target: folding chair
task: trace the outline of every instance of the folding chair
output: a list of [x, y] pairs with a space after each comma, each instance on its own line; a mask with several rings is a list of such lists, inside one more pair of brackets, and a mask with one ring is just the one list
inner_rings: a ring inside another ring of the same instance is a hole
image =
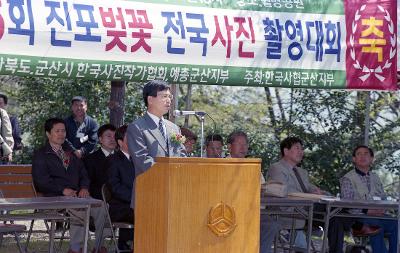
[[112, 240], [115, 247], [117, 253], [124, 252], [131, 252], [131, 250], [121, 250], [118, 248], [117, 237], [116, 235], [119, 231], [119, 229], [133, 229], [134, 225], [129, 223], [123, 222], [112, 222], [109, 213], [109, 208], [108, 204], [111, 198], [111, 193], [106, 184], [102, 184], [102, 197], [104, 204], [105, 211], [106, 215], [107, 223], [110, 224]]
[[18, 247], [20, 253], [26, 252], [25, 251], [22, 247], [21, 242], [20, 244], [19, 234], [25, 232], [26, 232], [26, 227], [25, 225], [11, 224], [7, 224], [1, 223], [0, 226], [0, 234], [13, 234]]
[[[61, 250], [64, 239], [68, 239], [65, 235], [66, 232], [69, 228], [69, 221], [66, 219], [62, 219], [62, 216], [68, 216], [68, 214], [66, 210], [61, 210], [57, 212], [60, 216], [60, 219], [56, 222], [57, 227], [56, 230], [58, 229], [58, 225], [57, 224], [61, 224], [60, 228], [61, 232], [61, 236], [59, 237], [55, 237], [55, 239], [59, 239], [60, 241], [58, 248], [59, 249], [55, 248], [53, 249], [57, 252]], [[32, 233], [34, 232], [33, 228], [34, 226], [35, 220], [31, 220], [26, 241], [25, 250], [26, 251], [28, 251], [28, 249]], [[49, 233], [51, 229], [49, 224], [49, 220], [44, 219], [43, 221], [46, 229], [44, 232]], [[33, 183], [32, 184], [32, 188], [35, 197], [39, 197], [43, 196], [43, 194], [37, 191]], [[34, 210], [35, 214], [36, 213], [38, 211]], [[35, 231], [37, 232], [41, 232], [43, 231]]]
[[[12, 224], [14, 223], [7, 224], [4, 222], [5, 223], [0, 223], [0, 246], [2, 245], [3, 235], [6, 234], [13, 234], [18, 247], [20, 253], [26, 252], [25, 251], [22, 247], [20, 242], [19, 235], [21, 233], [26, 232], [26, 226], [24, 225]], [[0, 190], [0, 196], [1, 198], [4, 197], [2, 190]]]

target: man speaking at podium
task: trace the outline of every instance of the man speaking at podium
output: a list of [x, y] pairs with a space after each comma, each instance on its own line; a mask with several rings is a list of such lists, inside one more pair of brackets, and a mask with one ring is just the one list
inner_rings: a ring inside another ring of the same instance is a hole
[[[154, 157], [186, 157], [186, 152], [183, 143], [178, 142], [176, 137], [181, 134], [179, 127], [170, 121], [162, 117], [169, 111], [173, 97], [170, 91], [170, 88], [167, 82], [160, 80], [154, 80], [145, 84], [143, 91], [143, 97], [147, 110], [146, 114], [129, 125], [128, 130], [128, 142], [129, 152], [133, 160], [135, 171], [135, 178], [150, 168], [154, 163]], [[133, 209], [135, 200], [135, 183], [134, 181], [132, 195], [131, 206]], [[171, 142], [171, 136], [175, 140]]]

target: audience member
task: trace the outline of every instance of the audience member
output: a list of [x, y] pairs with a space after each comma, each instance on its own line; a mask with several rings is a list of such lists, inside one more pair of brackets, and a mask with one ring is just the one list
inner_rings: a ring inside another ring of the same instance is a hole
[[318, 187], [314, 185], [310, 182], [308, 172], [300, 167], [299, 166], [303, 159], [304, 154], [303, 145], [302, 141], [296, 137], [288, 137], [281, 142], [280, 146], [280, 150], [282, 158], [277, 162], [271, 165], [268, 171], [267, 180], [271, 180], [279, 182], [288, 186], [288, 192], [299, 192], [321, 194], [322, 192]]
[[97, 134], [98, 129], [98, 125], [96, 121], [92, 118], [86, 114], [87, 110], [87, 101], [85, 97], [80, 96], [76, 96], [72, 98], [71, 105], [72, 115], [65, 119], [66, 128], [67, 134], [66, 140], [70, 147], [78, 158], [82, 158], [82, 157], [91, 153], [95, 148], [98, 141]]
[[[272, 252], [271, 250], [274, 238], [281, 228], [281, 224], [277, 221], [268, 215], [264, 213], [260, 213], [260, 248], [259, 253], [268, 253]], [[226, 158], [244, 158], [247, 156], [248, 148], [248, 139], [247, 134], [242, 131], [233, 131], [228, 137], [227, 144], [228, 142], [228, 148], [230, 155]], [[260, 183], [265, 182], [264, 176], [260, 173]]]
[[[307, 171], [299, 167], [303, 159], [304, 153], [302, 140], [296, 137], [288, 137], [281, 142], [280, 147], [282, 159], [278, 162], [273, 164], [268, 171], [267, 180], [271, 180], [279, 182], [286, 185], [288, 188], [288, 192], [298, 192], [320, 194], [324, 193], [316, 186], [311, 183]], [[329, 252], [334, 253], [343, 253], [343, 248], [344, 230], [347, 230], [353, 223], [353, 221], [346, 219], [336, 217], [330, 220], [328, 237], [329, 241]], [[367, 230], [367, 234], [373, 233], [377, 231], [377, 228], [369, 228], [360, 223], [355, 224], [357, 228], [361, 227]], [[302, 236], [297, 238], [296, 240], [300, 247], [305, 247], [305, 239], [302, 232], [297, 234]], [[283, 219], [282, 221], [285, 223], [285, 227], [291, 226], [291, 220]], [[297, 228], [303, 227], [304, 223], [305, 222], [297, 220], [296, 225]], [[317, 206], [314, 208], [322, 209], [318, 211], [324, 211], [322, 206]], [[321, 217], [313, 217], [317, 219]]]
[[[374, 157], [374, 153], [372, 149], [364, 145], [358, 145], [353, 151], [353, 158], [354, 168], [343, 177], [340, 179], [341, 189], [341, 196], [343, 199], [366, 200], [386, 199], [386, 195], [383, 188], [382, 183], [377, 174], [370, 171]], [[398, 226], [397, 221], [385, 219], [367, 218], [362, 218], [360, 221], [371, 226], [378, 226], [382, 229], [375, 235], [370, 237], [371, 245], [373, 252], [386, 253], [386, 252], [393, 253], [398, 252], [397, 248], [398, 232]], [[371, 216], [385, 216], [385, 210], [381, 209], [364, 209], [366, 210], [359, 210]], [[389, 243], [389, 249], [386, 248], [384, 237], [385, 233], [388, 235]], [[358, 212], [358, 210], [349, 210]]]
[[[294, 192], [312, 193], [317, 194], [322, 194], [321, 190], [310, 182], [308, 173], [306, 170], [299, 167], [303, 159], [304, 154], [302, 141], [296, 137], [289, 137], [280, 142], [280, 147], [281, 159], [270, 167], [267, 174], [267, 181], [272, 181], [279, 182], [286, 185], [289, 193]], [[296, 234], [295, 245], [302, 248], [306, 247], [306, 239], [303, 230], [298, 230]], [[281, 221], [283, 227], [288, 228], [292, 227], [293, 220], [290, 218], [283, 218]], [[302, 229], [305, 224], [305, 220], [295, 220], [295, 229]], [[287, 211], [291, 211], [290, 207]]]
[[[16, 116], [9, 115], [9, 117], [12, 129], [12, 135], [14, 140], [14, 144], [13, 149], [14, 151], [23, 149], [22, 148], [22, 144], [21, 131], [18, 119]], [[8, 102], [8, 98], [5, 94], [1, 94], [0, 92], [0, 108], [6, 110], [7, 108]]]
[[[150, 168], [154, 163], [154, 157], [175, 157], [186, 156], [185, 146], [178, 141], [171, 141], [171, 137], [180, 133], [180, 127], [162, 117], [169, 111], [173, 97], [170, 91], [170, 88], [167, 82], [160, 80], [154, 80], [147, 83], [143, 89], [143, 97], [147, 110], [146, 114], [129, 125], [127, 131], [129, 152], [135, 167], [135, 176], [137, 176]], [[134, 183], [132, 196], [131, 207], [134, 207], [135, 195], [135, 185]]]
[[[89, 186], [89, 179], [82, 161], [78, 159], [64, 142], [66, 137], [65, 123], [62, 119], [52, 118], [46, 121], [44, 126], [47, 139], [46, 144], [34, 153], [32, 165], [32, 176], [36, 189], [45, 196], [64, 196], [84, 198], [89, 198], [90, 194], [88, 190]], [[72, 222], [70, 226], [70, 246], [69, 253], [81, 252], [84, 231], [83, 227]], [[96, 228], [104, 228], [105, 215], [103, 207], [95, 207], [90, 210], [95, 223]], [[106, 229], [103, 233], [100, 229], [96, 229], [96, 245], [101, 245], [105, 236], [110, 234], [110, 231]], [[85, 211], [69, 210], [74, 216], [83, 218], [85, 215]], [[102, 246], [100, 250], [93, 249], [93, 252], [99, 252], [104, 253], [108, 251]], [[100, 235], [103, 235], [102, 239]]]
[[[133, 182], [135, 178], [135, 171], [134, 166], [130, 158], [126, 133], [127, 129], [127, 125], [123, 125], [116, 130], [115, 135], [115, 139], [119, 148], [116, 152], [108, 157], [109, 168], [108, 169], [108, 184], [112, 194], [112, 198], [109, 203], [110, 205], [110, 216], [112, 221], [117, 222], [127, 222], [133, 224], [134, 220], [133, 212], [130, 206]], [[133, 229], [120, 229], [120, 232], [118, 240], [118, 248], [122, 250], [128, 250], [130, 248], [127, 242], [133, 240]]]
[[217, 134], [210, 134], [206, 137], [205, 146], [206, 154], [205, 154], [207, 158], [223, 158], [223, 139], [221, 135]]
[[107, 157], [114, 152], [115, 147], [116, 149], [115, 132], [116, 129], [114, 125], [110, 124], [105, 124], [100, 127], [97, 133], [99, 139], [100, 147], [94, 152], [84, 157], [83, 161], [89, 177], [90, 182], [89, 191], [92, 197], [98, 199], [102, 199], [101, 189], [102, 185], [106, 183], [108, 178], [107, 172], [108, 166]]
[[12, 149], [14, 144], [14, 140], [12, 136], [12, 129], [9, 117], [6, 111], [5, 110], [0, 108], [0, 164], [8, 164], [12, 159]]
[[248, 148], [249, 148], [247, 134], [242, 131], [234, 131], [229, 135], [227, 140], [228, 146], [229, 155], [228, 158], [244, 158], [247, 156]]
[[193, 156], [194, 146], [196, 142], [198, 137], [190, 130], [186, 128], [182, 127], [179, 129], [181, 130], [181, 134], [185, 137], [186, 141], [185, 139], [184, 145], [186, 150], [186, 152], [188, 156]]

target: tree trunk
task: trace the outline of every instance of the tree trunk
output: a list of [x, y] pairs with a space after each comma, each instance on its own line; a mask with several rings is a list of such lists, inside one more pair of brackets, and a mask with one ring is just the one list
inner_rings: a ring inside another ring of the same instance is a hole
[[278, 106], [280, 111], [283, 124], [285, 124], [287, 122], [285, 114], [285, 111], [283, 107], [282, 101], [280, 95], [279, 89], [275, 89], [275, 94], [277, 101]]
[[108, 106], [110, 110], [110, 123], [118, 127], [122, 126], [124, 123], [124, 115], [125, 93], [125, 82], [123, 81], [111, 81], [111, 92], [109, 104]]
[[267, 107], [271, 122], [273, 128], [276, 129], [276, 121], [273, 106], [272, 97], [271, 93], [270, 88], [266, 87], [264, 89], [265, 91], [267, 103]]

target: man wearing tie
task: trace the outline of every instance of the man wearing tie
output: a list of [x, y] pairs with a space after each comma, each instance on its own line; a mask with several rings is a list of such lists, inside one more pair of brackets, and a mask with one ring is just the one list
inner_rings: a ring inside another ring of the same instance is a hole
[[[129, 125], [127, 134], [128, 136], [128, 142], [129, 152], [134, 164], [135, 170], [135, 177], [143, 173], [151, 167], [155, 162], [154, 157], [186, 157], [186, 152], [183, 144], [171, 141], [171, 136], [180, 135], [180, 127], [162, 117], [169, 111], [173, 97], [170, 91], [170, 88], [167, 82], [160, 80], [154, 80], [145, 84], [143, 91], [143, 97], [147, 110], [146, 114]], [[135, 184], [134, 182], [132, 196], [131, 207], [134, 207], [135, 195]]]
[[[304, 154], [303, 145], [301, 139], [294, 137], [288, 137], [280, 143], [281, 160], [271, 165], [267, 174], [267, 180], [276, 181], [286, 185], [287, 187], [288, 193], [297, 192], [320, 194], [322, 194], [321, 190], [310, 182], [308, 172], [304, 169], [298, 166], [302, 162]], [[305, 247], [306, 242], [305, 237], [303, 232], [296, 233], [295, 246]], [[290, 228], [292, 224], [292, 218], [280, 218], [283, 227]], [[294, 228], [299, 229], [303, 228], [305, 224], [304, 220], [296, 220]], [[287, 211], [291, 211], [290, 207]]]

